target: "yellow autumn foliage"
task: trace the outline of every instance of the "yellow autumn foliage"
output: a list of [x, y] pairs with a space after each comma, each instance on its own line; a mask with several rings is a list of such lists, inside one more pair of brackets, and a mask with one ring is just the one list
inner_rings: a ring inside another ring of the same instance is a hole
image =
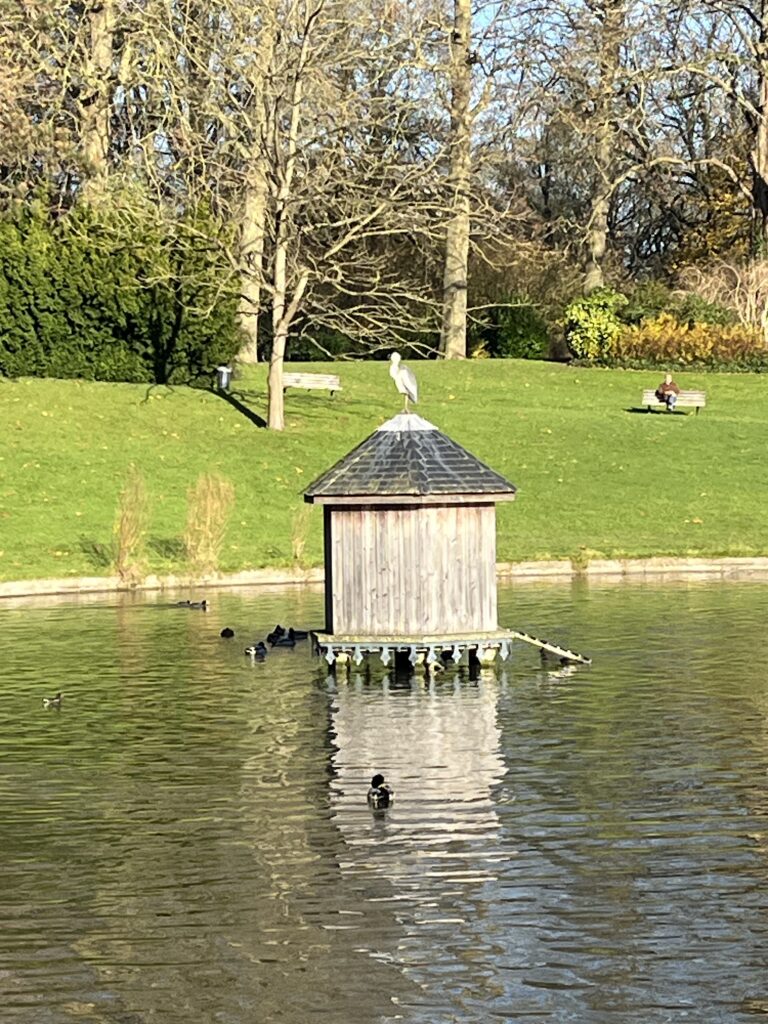
[[697, 322], [691, 324], [681, 323], [673, 316], [663, 313], [638, 325], [624, 328], [615, 343], [615, 356], [621, 359], [651, 360], [662, 362], [714, 364], [736, 362], [766, 351], [762, 336], [757, 329], [741, 325], [716, 325]]

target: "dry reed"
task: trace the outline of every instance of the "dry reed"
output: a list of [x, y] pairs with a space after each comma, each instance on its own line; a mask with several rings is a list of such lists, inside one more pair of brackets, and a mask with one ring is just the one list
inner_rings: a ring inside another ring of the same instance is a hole
[[297, 509], [292, 518], [291, 531], [291, 547], [293, 564], [297, 567], [304, 567], [304, 556], [310, 524], [311, 506], [304, 504]]
[[199, 576], [214, 573], [218, 568], [228, 520], [234, 503], [235, 493], [234, 487], [230, 481], [214, 472], [201, 475], [188, 493], [188, 505], [184, 544], [190, 570]]
[[137, 584], [143, 579], [145, 570], [144, 559], [144, 539], [148, 516], [148, 500], [144, 479], [140, 470], [132, 463], [128, 470], [124, 486], [119, 496], [114, 529], [115, 539], [115, 570], [122, 582], [129, 584]]

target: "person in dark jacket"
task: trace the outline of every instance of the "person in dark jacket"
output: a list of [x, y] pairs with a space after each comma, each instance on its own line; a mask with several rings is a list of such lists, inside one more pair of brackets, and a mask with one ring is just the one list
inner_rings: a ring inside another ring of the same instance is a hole
[[666, 405], [668, 411], [673, 411], [677, 402], [677, 398], [680, 392], [680, 388], [673, 379], [671, 374], [667, 373], [664, 379], [657, 389], [655, 393], [658, 400]]

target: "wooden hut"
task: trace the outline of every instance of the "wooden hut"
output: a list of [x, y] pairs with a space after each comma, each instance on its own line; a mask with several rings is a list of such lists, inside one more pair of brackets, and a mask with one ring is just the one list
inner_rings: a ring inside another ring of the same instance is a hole
[[487, 657], [505, 653], [513, 632], [499, 629], [497, 616], [495, 503], [514, 499], [516, 487], [429, 423], [414, 413], [402, 413], [389, 420], [309, 486], [304, 501], [323, 505], [325, 553], [325, 631], [315, 635], [316, 645], [331, 663], [341, 655], [352, 655], [356, 661], [377, 652], [386, 665], [393, 654], [404, 650], [412, 661], [434, 662], [448, 650], [457, 660], [468, 653]]

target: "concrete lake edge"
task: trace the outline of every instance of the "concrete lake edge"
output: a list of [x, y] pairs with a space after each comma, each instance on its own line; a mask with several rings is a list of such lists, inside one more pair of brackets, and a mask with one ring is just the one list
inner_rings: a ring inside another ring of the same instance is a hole
[[[664, 577], [693, 578], [712, 580], [741, 580], [753, 578], [768, 578], [768, 557], [679, 558], [658, 556], [642, 559], [595, 559], [581, 566], [568, 559], [547, 561], [526, 561], [496, 564], [498, 581], [519, 583], [583, 578], [640, 580], [644, 578]], [[322, 584], [324, 580], [323, 568], [302, 569], [259, 569], [202, 577], [183, 575], [149, 575], [139, 584], [127, 585], [116, 576], [26, 580], [0, 582], [0, 600], [8, 598], [126, 592], [171, 591], [193, 588], [269, 587]]]

